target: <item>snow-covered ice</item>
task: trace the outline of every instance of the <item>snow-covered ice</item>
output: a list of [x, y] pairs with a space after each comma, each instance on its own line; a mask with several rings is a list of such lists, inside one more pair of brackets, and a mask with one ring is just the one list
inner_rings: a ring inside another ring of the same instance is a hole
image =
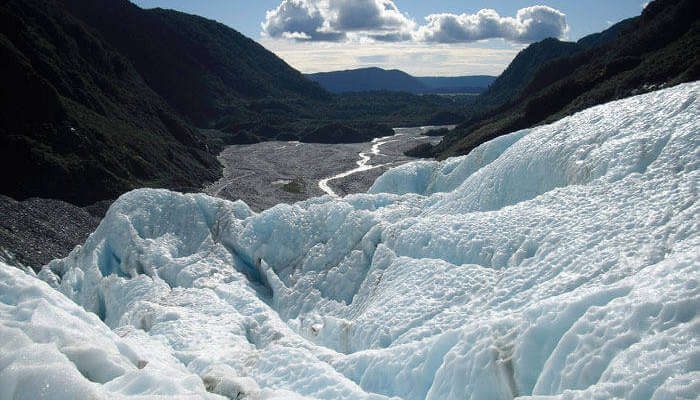
[[233, 203], [199, 194], [181, 194], [163, 190], [137, 190], [120, 197], [85, 244], [44, 268], [38, 278], [0, 263], [0, 398], [96, 398], [168, 396], [227, 398], [416, 399], [696, 399], [700, 390], [699, 304], [700, 224], [697, 190], [700, 161], [700, 83], [691, 83], [595, 107], [550, 125], [517, 132], [486, 143], [467, 156], [440, 162], [416, 162], [391, 170], [379, 178], [369, 193], [337, 198], [327, 196], [254, 213], [242, 202]]

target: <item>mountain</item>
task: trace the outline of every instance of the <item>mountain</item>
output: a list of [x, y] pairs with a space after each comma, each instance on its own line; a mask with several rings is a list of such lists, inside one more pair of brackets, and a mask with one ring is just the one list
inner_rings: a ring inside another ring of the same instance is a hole
[[473, 76], [443, 77], [416, 77], [418, 80], [429, 88], [427, 91], [433, 93], [481, 93], [490, 85], [495, 81], [497, 77], [484, 75], [477, 75]]
[[604, 31], [588, 35], [580, 39], [575, 43], [585, 48], [594, 48], [605, 44], [615, 39], [623, 32], [628, 29], [633, 29], [639, 18], [635, 17], [623, 20], [613, 25]]
[[[9, 0], [0, 4], [0, 84], [0, 167], [9, 172], [0, 178], [0, 193], [19, 200], [34, 197], [61, 199], [80, 206], [107, 199], [113, 199], [127, 190], [145, 186], [194, 191], [218, 177], [221, 168], [214, 156], [225, 145], [275, 139], [329, 141], [356, 141], [385, 135], [389, 126], [419, 125], [435, 119], [448, 123], [463, 121], [458, 111], [460, 104], [435, 96], [411, 96], [386, 92], [363, 96], [339, 96], [329, 93], [252, 40], [224, 25], [204, 18], [164, 9], [144, 10], [125, 0]], [[345, 133], [331, 137], [319, 137], [335, 124], [343, 127]]]
[[368, 68], [309, 74], [305, 76], [313, 81], [317, 82], [326, 89], [334, 93], [374, 91], [399, 91], [413, 93], [421, 93], [426, 91], [428, 87], [416, 78], [400, 70], [386, 70], [379, 68], [373, 67]]
[[247, 108], [246, 102], [271, 98], [288, 99], [328, 100], [329, 94], [319, 86], [309, 81], [279, 58], [257, 43], [225, 25], [200, 17], [171, 10], [157, 9], [144, 10], [126, 0], [65, 0], [66, 7], [69, 12], [92, 27], [119, 52], [127, 57], [149, 86], [190, 122], [199, 127], [213, 127], [223, 118], [242, 120], [257, 113]]
[[0, 5], [0, 77], [3, 89], [0, 93], [0, 166], [5, 172], [0, 179], [1, 192], [19, 200], [33, 196], [57, 198], [81, 205], [117, 196], [127, 190], [142, 186], [159, 186], [179, 189], [198, 188], [204, 182], [215, 178], [220, 167], [197, 133], [166, 101], [150, 88], [128, 58], [121, 54], [90, 26], [67, 11], [62, 1], [44, 0], [9, 0]]
[[137, 398], [258, 399], [545, 399], [697, 399], [699, 296], [700, 203], [697, 199], [699, 82], [694, 82], [597, 106], [550, 124], [509, 134], [483, 144], [468, 155], [439, 162], [414, 162], [391, 170], [378, 179], [370, 192], [337, 199], [327, 196], [254, 214], [244, 203], [164, 190], [140, 189], [120, 196], [92, 235], [64, 259], [52, 261], [36, 276], [0, 262], [0, 397], [18, 399], [50, 398], [87, 399]]
[[656, 0], [647, 6], [640, 17], [625, 21], [600, 34], [585, 38], [577, 43], [565, 43], [550, 39], [531, 45], [520, 54], [503, 74], [476, 101], [467, 120], [443, 140], [431, 153], [440, 158], [467, 153], [483, 142], [503, 134], [542, 123], [554, 121], [588, 107], [657, 88], [700, 79], [700, 3], [690, 0]]
[[532, 79], [540, 66], [551, 60], [572, 55], [582, 50], [582, 46], [569, 42], [563, 42], [553, 38], [549, 38], [530, 45], [518, 54], [504, 71], [479, 97], [475, 103], [482, 109], [488, 109], [505, 103], [511, 99], [516, 97]]
[[381, 91], [406, 92], [416, 94], [441, 94], [478, 93], [483, 92], [496, 78], [482, 75], [476, 76], [444, 77], [414, 77], [400, 70], [386, 70], [375, 67], [358, 69], [308, 74], [304, 76], [318, 83], [324, 88], [334, 93]]

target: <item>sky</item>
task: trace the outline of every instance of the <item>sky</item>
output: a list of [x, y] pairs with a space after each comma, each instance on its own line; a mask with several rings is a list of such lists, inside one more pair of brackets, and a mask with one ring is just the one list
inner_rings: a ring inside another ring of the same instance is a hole
[[640, 14], [648, 0], [335, 0], [131, 0], [142, 8], [162, 7], [199, 15], [224, 23], [258, 42], [300, 71], [308, 73], [376, 66], [387, 69], [397, 68], [416, 76], [499, 75], [519, 51], [530, 43], [549, 37], [575, 41], [586, 35], [601, 31], [620, 20]]

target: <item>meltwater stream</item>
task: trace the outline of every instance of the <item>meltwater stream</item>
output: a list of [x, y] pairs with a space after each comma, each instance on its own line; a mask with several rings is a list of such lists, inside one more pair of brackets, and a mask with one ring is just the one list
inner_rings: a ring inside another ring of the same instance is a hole
[[442, 126], [424, 126], [412, 128], [395, 128], [395, 134], [388, 136], [373, 139], [371, 150], [358, 153], [360, 159], [356, 161], [357, 167], [335, 175], [319, 180], [318, 187], [324, 192], [334, 197], [340, 197], [329, 185], [330, 181], [344, 178], [357, 173], [384, 167], [395, 167], [408, 161], [406, 160], [395, 160], [379, 164], [367, 165], [373, 156], [389, 156], [389, 154], [380, 153], [379, 147], [388, 143], [397, 142], [410, 138], [414, 141], [419, 140], [429, 140], [432, 136], [415, 136], [416, 134], [420, 135], [430, 130], [443, 128], [454, 129], [455, 125], [446, 125]]
[[404, 155], [405, 151], [427, 141], [433, 144], [439, 143], [440, 137], [422, 135], [428, 131], [443, 126], [426, 126], [407, 128], [394, 128], [395, 135], [361, 143], [350, 143], [332, 144], [274, 141], [245, 145], [229, 145], [218, 157], [224, 169], [221, 179], [203, 189], [207, 194], [231, 200], [243, 200], [256, 211], [261, 211], [280, 203], [290, 204], [326, 194], [339, 197], [349, 194], [366, 192], [378, 176], [390, 167], [395, 167], [416, 159]]
[[[328, 182], [332, 180], [343, 178], [356, 173], [381, 167], [388, 164], [366, 165], [372, 157], [366, 152], [360, 152], [359, 155], [360, 159], [356, 162], [358, 167], [327, 178], [322, 179], [318, 183], [319, 188], [326, 193], [334, 197], [339, 197], [337, 193], [328, 185]], [[395, 137], [402, 134], [397, 134], [373, 139], [373, 144], [369, 153], [375, 155], [375, 156], [380, 155], [379, 147], [386, 143], [398, 141]]]

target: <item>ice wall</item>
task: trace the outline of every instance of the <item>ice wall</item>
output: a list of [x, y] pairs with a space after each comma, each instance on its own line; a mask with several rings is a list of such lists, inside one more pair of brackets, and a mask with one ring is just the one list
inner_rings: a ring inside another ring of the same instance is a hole
[[[691, 83], [589, 109], [553, 124], [519, 132], [488, 142], [467, 156], [442, 162], [409, 164], [390, 171], [378, 179], [370, 193], [335, 199], [328, 196], [255, 214], [243, 203], [159, 190], [138, 190], [122, 196], [111, 208], [95, 233], [66, 259], [54, 261], [40, 272], [40, 278], [95, 315], [84, 320], [112, 341], [127, 341], [147, 364], [140, 370], [119, 349], [111, 351], [123, 371], [148, 371], [167, 380], [169, 370], [200, 380], [174, 389], [197, 396], [203, 386], [211, 392], [255, 398], [296, 395], [332, 399], [410, 399], [615, 398], [638, 399], [695, 398], [700, 388], [699, 309], [700, 222], [697, 195], [699, 153], [700, 83]], [[20, 321], [13, 298], [5, 296], [2, 304], [3, 327]], [[21, 280], [37, 287], [31, 295], [64, 298], [25, 276]], [[92, 383], [74, 374], [76, 379], [103, 395], [114, 381]], [[154, 383], [122, 395], [146, 395]], [[0, 380], [11, 372], [0, 358]], [[28, 335], [27, 347], [45, 342]], [[19, 328], [25, 333], [36, 325], [31, 321]], [[0, 265], [3, 274], [20, 274]]]

